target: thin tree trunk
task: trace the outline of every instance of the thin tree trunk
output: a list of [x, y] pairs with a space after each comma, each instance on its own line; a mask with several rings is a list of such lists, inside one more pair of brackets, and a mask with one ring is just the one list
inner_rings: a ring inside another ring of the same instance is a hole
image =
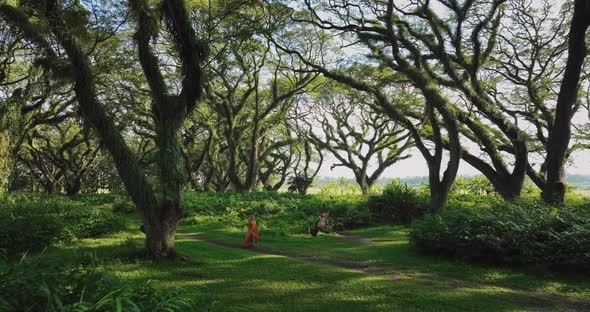
[[9, 137], [7, 131], [0, 131], [0, 199], [8, 189], [10, 171], [9, 160]]
[[248, 162], [248, 169], [246, 178], [246, 182], [244, 186], [244, 191], [248, 192], [252, 192], [256, 186], [258, 167], [258, 160], [259, 148], [258, 139], [256, 135], [254, 135], [251, 142], [251, 149], [250, 158]]
[[230, 137], [228, 137], [228, 148], [229, 158], [228, 175], [232, 185], [237, 190], [242, 190], [243, 188], [239, 175], [238, 176], [237, 155], [238, 151], [236, 142]]
[[542, 197], [545, 202], [550, 203], [563, 203], [565, 199], [565, 195], [566, 187], [564, 177], [564, 166], [571, 136], [571, 119], [575, 113], [574, 108], [576, 106], [581, 70], [587, 51], [585, 41], [585, 33], [590, 24], [590, 1], [586, 0], [576, 0], [574, 6], [574, 13], [570, 28], [568, 44], [568, 57], [564, 74], [559, 93], [556, 107], [555, 120], [549, 138], [547, 160], [547, 179], [545, 187], [542, 192]]
[[57, 193], [57, 189], [55, 183], [49, 180], [44, 183], [43, 184], [44, 189], [47, 194], [55, 194]]

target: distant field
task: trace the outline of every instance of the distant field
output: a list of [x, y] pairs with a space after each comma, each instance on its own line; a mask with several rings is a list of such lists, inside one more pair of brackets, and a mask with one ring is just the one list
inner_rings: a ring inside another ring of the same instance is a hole
[[575, 188], [575, 192], [580, 194], [586, 197], [590, 197], [590, 184], [573, 184], [571, 185]]
[[589, 197], [590, 199], [590, 189], [576, 189], [575, 191], [580, 194], [586, 197]]

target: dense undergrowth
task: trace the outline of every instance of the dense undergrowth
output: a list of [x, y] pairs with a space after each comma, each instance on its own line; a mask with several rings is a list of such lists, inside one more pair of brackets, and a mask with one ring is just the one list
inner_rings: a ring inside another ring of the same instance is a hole
[[320, 213], [330, 211], [330, 225], [332, 230], [354, 229], [372, 224], [372, 218], [365, 195], [302, 195], [286, 193], [206, 193], [189, 192], [184, 195], [184, 204], [187, 211], [187, 217], [183, 220], [183, 224], [194, 224], [206, 220], [223, 223], [227, 226], [242, 228], [247, 217], [253, 214], [257, 215], [257, 221], [261, 230], [273, 233], [304, 233], [308, 231], [310, 226], [319, 218]]
[[10, 254], [26, 251], [34, 251], [42, 249], [50, 245], [68, 242], [74, 239], [93, 237], [104, 234], [116, 232], [124, 228], [124, 223], [121, 218], [109, 210], [96, 206], [96, 203], [87, 203], [83, 201], [79, 201], [63, 196], [51, 196], [29, 193], [13, 193], [3, 199], [0, 205], [0, 248], [5, 249]]
[[[536, 265], [558, 270], [590, 270], [590, 202], [582, 197], [570, 194], [569, 204], [559, 207], [546, 206], [530, 194], [514, 202], [506, 202], [489, 192], [481, 193], [485, 185], [477, 189], [455, 188], [450, 198], [448, 208], [434, 215], [427, 214], [428, 196], [424, 190], [410, 188], [396, 181], [385, 187], [380, 195], [330, 195], [322, 194], [304, 195], [268, 192], [250, 193], [208, 193], [188, 192], [184, 194], [185, 217], [181, 223], [186, 225], [213, 224], [221, 228], [243, 229], [247, 216], [255, 214], [261, 231], [266, 235], [282, 235], [306, 233], [322, 212], [330, 211], [329, 224], [331, 231], [339, 231], [359, 228], [377, 224], [413, 224], [410, 239], [416, 250], [440, 256], [470, 261], [512, 265]], [[39, 250], [49, 245], [63, 243], [77, 238], [92, 237], [117, 231], [123, 228], [124, 218], [134, 218], [135, 209], [132, 203], [122, 195], [102, 194], [77, 195], [73, 197], [44, 195], [25, 193], [14, 193], [5, 198], [0, 213], [0, 246], [10, 253]]]
[[85, 252], [79, 255], [73, 254], [74, 258], [67, 259], [67, 263], [43, 260], [28, 257], [24, 257], [17, 262], [7, 263], [4, 255], [0, 260], [0, 311], [74, 311], [78, 312], [93, 311], [196, 311], [198, 306], [194, 296], [188, 295], [186, 290], [182, 288], [177, 288], [170, 290], [162, 289], [148, 283], [143, 285], [132, 284], [107, 274], [98, 267], [109, 266], [109, 261], [115, 261], [119, 263], [132, 260], [127, 258], [129, 251], [133, 254], [138, 253], [137, 246], [124, 246], [126, 254], [116, 254], [117, 259], [110, 259], [104, 255], [99, 256], [92, 252]]
[[590, 273], [590, 204], [558, 207], [551, 207], [532, 200], [519, 200], [512, 202], [505, 202], [497, 200], [491, 204], [474, 206], [462, 204], [455, 204], [435, 215], [428, 215], [414, 224], [409, 239], [419, 251], [434, 255], [482, 263], [524, 266], [537, 266], [559, 271], [582, 272]]
[[187, 290], [181, 287], [170, 290], [149, 284], [138, 285], [105, 273], [104, 268], [110, 266], [141, 261], [141, 240], [111, 249], [98, 254], [93, 251], [73, 252], [68, 259], [57, 259], [51, 260], [51, 256], [45, 256], [46, 248], [52, 245], [63, 248], [84, 238], [98, 237], [128, 229], [136, 216], [127, 215], [130, 203], [124, 196], [107, 194], [93, 194], [73, 196], [53, 196], [31, 193], [12, 193], [2, 199], [0, 206], [0, 289], [0, 311], [183, 311], [198, 311], [198, 305], [193, 299], [195, 294], [187, 294]]
[[[283, 193], [204, 193], [188, 192], [184, 194], [185, 217], [182, 224], [243, 230], [248, 216], [255, 213], [263, 236], [285, 235], [306, 233], [322, 212], [330, 211], [329, 225], [334, 232], [380, 224], [411, 224], [410, 241], [415, 251], [448, 258], [498, 265], [537, 267], [552, 271], [590, 272], [590, 205], [589, 200], [574, 196], [566, 206], [549, 207], [528, 196], [513, 202], [504, 202], [498, 196], [463, 190], [452, 193], [448, 208], [434, 215], [427, 213], [428, 195], [422, 190], [410, 188], [398, 183], [393, 183], [384, 188], [381, 195], [302, 195]], [[62, 245], [73, 240], [88, 237], [95, 237], [122, 230], [137, 218], [133, 204], [124, 195], [96, 194], [72, 196], [50, 196], [26, 193], [13, 193], [2, 199], [0, 210], [0, 280], [0, 310], [55, 311], [76, 311], [139, 310], [143, 311], [169, 309], [173, 311], [191, 310], [181, 287], [172, 292], [166, 292], [147, 286], [130, 285], [96, 270], [92, 254], [83, 255], [73, 266], [49, 266], [30, 261], [19, 261], [16, 253], [38, 251], [50, 245]]]

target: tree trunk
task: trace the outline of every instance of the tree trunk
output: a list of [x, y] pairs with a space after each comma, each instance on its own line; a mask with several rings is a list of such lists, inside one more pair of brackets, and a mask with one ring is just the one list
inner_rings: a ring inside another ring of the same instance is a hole
[[248, 169], [246, 178], [246, 182], [244, 186], [244, 192], [251, 192], [255, 190], [257, 180], [258, 164], [259, 145], [257, 141], [258, 141], [256, 136], [252, 140], [251, 145], [252, 143], [251, 149], [250, 158], [248, 162]]
[[235, 142], [232, 138], [228, 137], [228, 149], [229, 157], [228, 176], [231, 182], [231, 185], [237, 190], [243, 190], [243, 186], [238, 173], [238, 168], [236, 156], [237, 156], [238, 150]]
[[436, 180], [428, 179], [430, 180], [429, 184], [430, 188], [430, 212], [434, 213], [447, 206], [449, 193], [451, 191], [445, 189], [444, 185], [439, 181], [437, 176]]
[[80, 193], [81, 186], [81, 182], [80, 179], [82, 178], [75, 178], [73, 182], [70, 182], [66, 183], [66, 192], [68, 196], [72, 196]]
[[499, 172], [485, 161], [463, 150], [462, 159], [482, 173], [490, 182], [494, 188], [494, 189], [505, 201], [511, 201], [520, 196], [524, 181], [526, 171], [526, 167], [524, 167], [524, 173], [522, 173], [523, 170], [521, 166], [528, 166], [528, 158], [526, 154], [520, 154], [519, 157], [524, 157], [524, 161], [519, 161], [512, 174], [506, 171], [504, 167], [501, 167], [502, 173]]
[[10, 170], [9, 161], [9, 137], [7, 131], [1, 131], [0, 134], [0, 199], [4, 195], [8, 188], [9, 170]]
[[56, 194], [57, 192], [57, 188], [54, 182], [51, 181], [47, 181], [43, 183], [43, 185], [44, 189], [47, 194]]
[[156, 141], [159, 153], [159, 159], [161, 203], [153, 209], [148, 208], [145, 220], [146, 244], [147, 256], [152, 258], [171, 257], [176, 257], [176, 252], [174, 242], [177, 224], [182, 218], [184, 213], [182, 203], [182, 187], [186, 182], [185, 170], [182, 166], [181, 154], [182, 154], [178, 138], [178, 130], [182, 124], [182, 120], [176, 116], [160, 113], [159, 117]]
[[182, 215], [178, 213], [177, 207], [169, 207], [161, 205], [155, 209], [158, 213], [151, 214], [146, 218], [144, 218], [144, 229], [146, 237], [146, 241], [145, 245], [146, 251], [146, 256], [149, 258], [156, 259], [166, 257], [174, 258], [177, 254], [175, 248], [175, 238], [177, 226], [182, 217]]
[[542, 197], [545, 202], [550, 203], [563, 203], [565, 199], [565, 195], [566, 187], [564, 177], [564, 166], [571, 135], [571, 119], [575, 113], [574, 108], [576, 106], [581, 70], [585, 57], [587, 53], [585, 41], [585, 33], [590, 24], [590, 1], [586, 0], [576, 0], [574, 6], [574, 13], [570, 28], [568, 43], [568, 57], [559, 93], [556, 107], [555, 120], [549, 137], [547, 159], [547, 179], [545, 188], [542, 191]]
[[503, 183], [496, 184], [492, 183], [496, 192], [506, 201], [511, 201], [519, 197], [520, 197], [522, 189], [523, 184], [523, 180], [519, 181], [514, 180], [509, 178]]
[[370, 194], [371, 190], [371, 184], [365, 180], [366, 181], [361, 180], [358, 184], [359, 184], [361, 191], [363, 195], [367, 195]]

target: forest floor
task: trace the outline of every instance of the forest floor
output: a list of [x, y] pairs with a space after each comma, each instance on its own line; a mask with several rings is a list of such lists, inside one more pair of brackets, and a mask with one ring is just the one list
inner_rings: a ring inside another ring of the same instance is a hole
[[177, 249], [191, 259], [186, 262], [147, 262], [137, 257], [142, 244], [142, 235], [132, 223], [128, 231], [100, 238], [80, 240], [69, 245], [53, 247], [35, 258], [47, 265], [73, 263], [82, 255], [92, 252], [97, 269], [132, 284], [150, 284], [155, 287], [189, 289], [188, 295], [197, 297], [204, 310], [219, 311], [590, 311], [590, 282], [571, 276], [566, 278], [546, 273], [474, 265], [437, 259], [415, 254], [408, 244], [408, 228], [392, 226], [382, 226], [319, 236], [281, 234], [267, 235], [262, 231], [259, 246], [247, 250], [239, 248], [244, 232], [237, 229], [225, 228], [213, 223], [181, 226], [177, 240]]

